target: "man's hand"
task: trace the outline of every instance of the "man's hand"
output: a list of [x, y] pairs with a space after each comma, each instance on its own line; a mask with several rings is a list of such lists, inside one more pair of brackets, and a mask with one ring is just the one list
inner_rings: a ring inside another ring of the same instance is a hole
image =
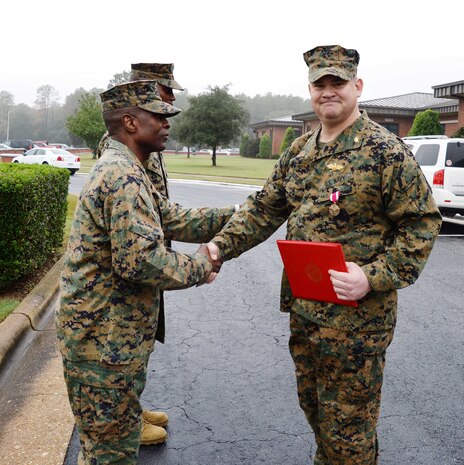
[[341, 272], [330, 270], [329, 271], [334, 290], [338, 298], [342, 300], [358, 300], [364, 297], [372, 288], [366, 276], [361, 267], [359, 267], [355, 262], [346, 262], [348, 272]]
[[201, 244], [196, 253], [201, 253], [207, 256], [213, 266], [213, 271], [217, 273], [219, 272], [222, 265], [222, 261], [219, 257], [219, 249], [212, 242], [207, 244]]
[[212, 260], [220, 262], [222, 266], [222, 261], [220, 258], [220, 251], [216, 244], [212, 242], [210, 242], [206, 244], [206, 246], [212, 259]]
[[209, 244], [201, 244], [196, 252], [196, 253], [200, 253], [207, 256], [208, 260], [212, 263], [213, 270], [208, 277], [203, 283], [211, 284], [215, 280], [220, 269], [222, 264], [222, 261], [218, 259], [219, 255], [215, 253], [213, 258], [210, 252]]

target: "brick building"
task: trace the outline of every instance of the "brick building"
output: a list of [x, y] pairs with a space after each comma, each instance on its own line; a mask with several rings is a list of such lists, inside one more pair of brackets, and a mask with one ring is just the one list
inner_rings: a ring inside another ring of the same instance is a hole
[[249, 125], [255, 136], [260, 139], [264, 134], [268, 134], [270, 136], [272, 144], [272, 154], [275, 155], [280, 153], [280, 147], [286, 131], [288, 127], [293, 127], [296, 137], [302, 136], [303, 122], [292, 116], [288, 116], [286, 117], [282, 117], [256, 123]]

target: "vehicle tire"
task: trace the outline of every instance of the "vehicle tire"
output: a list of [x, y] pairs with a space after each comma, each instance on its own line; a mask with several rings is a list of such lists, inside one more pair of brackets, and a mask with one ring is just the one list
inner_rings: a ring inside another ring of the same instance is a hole
[[49, 163], [47, 162], [43, 162], [42, 165], [49, 165]]
[[70, 175], [73, 176], [76, 172], [76, 170], [68, 170], [70, 171]]
[[19, 163], [17, 160], [12, 163]]

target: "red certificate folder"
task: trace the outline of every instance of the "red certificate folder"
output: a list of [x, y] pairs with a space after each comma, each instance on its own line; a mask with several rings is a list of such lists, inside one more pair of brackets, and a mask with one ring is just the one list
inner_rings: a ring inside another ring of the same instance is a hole
[[292, 292], [293, 296], [299, 298], [321, 301], [356, 307], [358, 306], [356, 301], [339, 300], [336, 295], [328, 271], [329, 269], [346, 272], [347, 270], [342, 247], [340, 243], [324, 242], [314, 242], [287, 240], [276, 240]]

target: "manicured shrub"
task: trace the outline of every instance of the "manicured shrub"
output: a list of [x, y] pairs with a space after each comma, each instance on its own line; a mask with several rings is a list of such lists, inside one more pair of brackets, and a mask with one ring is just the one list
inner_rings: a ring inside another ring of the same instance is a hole
[[263, 158], [267, 159], [271, 158], [272, 146], [272, 142], [270, 136], [266, 134], [264, 134], [261, 139], [259, 148], [259, 152], [257, 156], [257, 158]]
[[250, 140], [250, 139], [249, 135], [245, 133], [245, 134], [242, 135], [240, 143], [240, 150], [239, 148], [240, 155], [244, 157], [248, 155], [248, 148]]
[[411, 128], [409, 132], [408, 131], [408, 136], [435, 135], [443, 135], [443, 130], [439, 122], [440, 115], [437, 111], [429, 109], [418, 113], [415, 117]]
[[42, 165], [8, 164], [0, 164], [0, 289], [4, 288], [10, 283], [33, 272], [42, 266], [45, 262], [62, 243], [66, 218], [68, 186], [70, 173], [65, 169]]
[[464, 126], [462, 127], [461, 127], [451, 136], [454, 138], [464, 138]]
[[296, 138], [295, 131], [293, 127], [288, 127], [286, 130], [285, 134], [280, 147], [280, 154], [282, 154], [292, 143], [295, 139]]

